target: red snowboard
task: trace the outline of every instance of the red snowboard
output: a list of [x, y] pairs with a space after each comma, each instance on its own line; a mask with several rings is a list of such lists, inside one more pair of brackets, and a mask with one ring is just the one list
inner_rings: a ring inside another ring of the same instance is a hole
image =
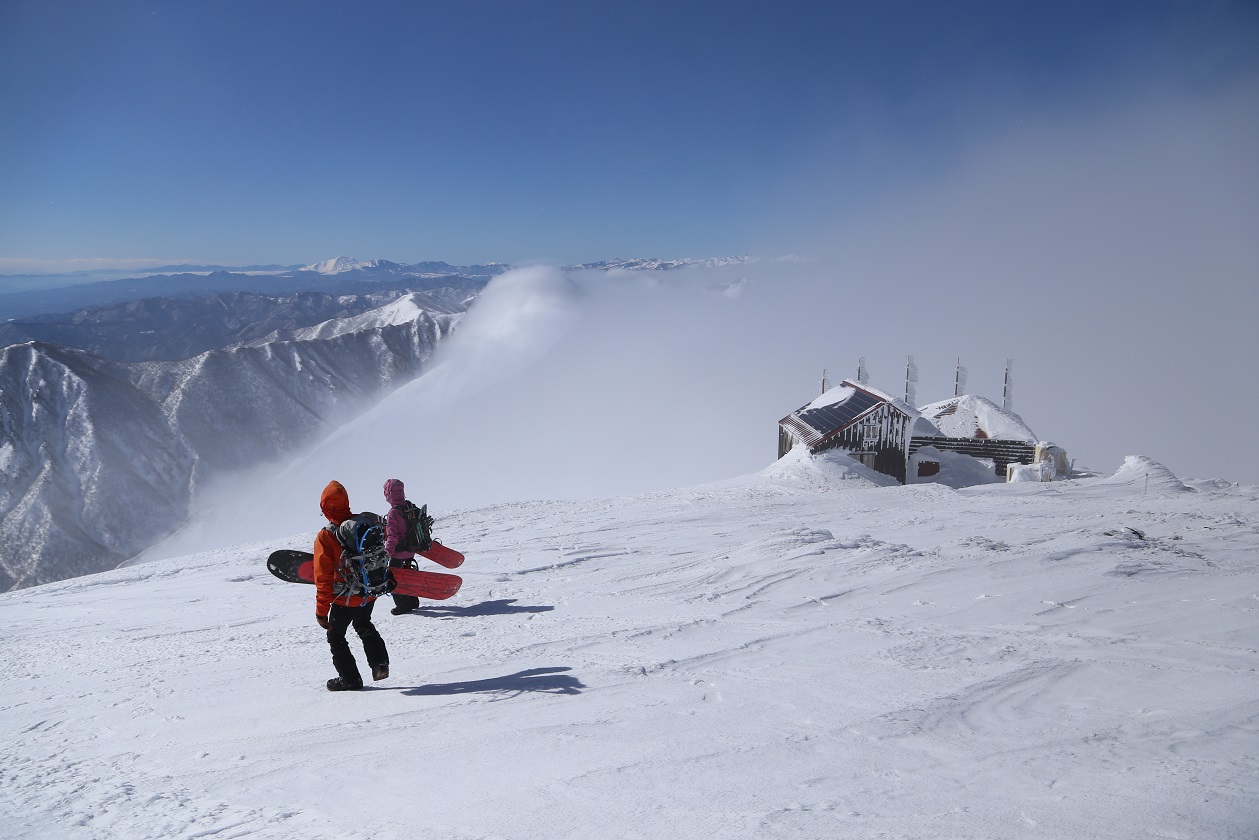
[[446, 568], [453, 569], [459, 567], [464, 561], [464, 555], [434, 540], [430, 549], [418, 554]]
[[[456, 575], [403, 568], [390, 569], [398, 585], [390, 594], [399, 594], [434, 600], [445, 600], [456, 594], [461, 587], [462, 579]], [[272, 553], [267, 560], [268, 570], [277, 577], [288, 582], [313, 584], [313, 553], [294, 550], [280, 550]], [[462, 562], [464, 556], [449, 549], [444, 549], [458, 557], [457, 565]]]

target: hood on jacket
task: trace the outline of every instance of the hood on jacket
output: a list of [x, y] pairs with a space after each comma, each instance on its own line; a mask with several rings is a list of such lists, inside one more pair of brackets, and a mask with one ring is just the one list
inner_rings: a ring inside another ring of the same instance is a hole
[[391, 478], [386, 481], [384, 485], [384, 497], [391, 506], [400, 504], [406, 499], [403, 481], [395, 478]]
[[325, 517], [334, 524], [339, 525], [344, 521], [352, 516], [347, 491], [340, 482], [333, 480], [323, 490], [320, 501], [320, 507]]

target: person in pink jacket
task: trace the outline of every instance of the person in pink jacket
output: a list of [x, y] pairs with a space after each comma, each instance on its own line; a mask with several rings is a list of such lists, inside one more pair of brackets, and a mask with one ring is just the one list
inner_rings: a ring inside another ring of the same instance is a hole
[[[384, 496], [390, 507], [386, 520], [386, 535], [385, 548], [390, 560], [390, 566], [395, 568], [404, 567], [415, 568], [414, 552], [396, 550], [397, 546], [405, 540], [407, 529], [406, 520], [398, 506], [406, 501], [404, 484], [400, 479], [392, 478], [384, 483]], [[393, 594], [395, 606], [390, 612], [394, 615], [401, 615], [415, 610], [419, 605], [419, 599], [414, 596]]]

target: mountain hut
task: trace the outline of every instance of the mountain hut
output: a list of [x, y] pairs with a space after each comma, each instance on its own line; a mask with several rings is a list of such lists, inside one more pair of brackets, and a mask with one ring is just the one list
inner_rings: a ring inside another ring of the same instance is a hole
[[902, 401], [874, 388], [845, 379], [840, 385], [829, 389], [815, 400], [779, 421], [779, 459], [799, 443], [804, 443], [812, 454], [841, 447], [868, 467], [906, 483], [910, 434], [917, 412]]
[[929, 477], [940, 470], [939, 453], [957, 453], [991, 463], [996, 476], [1006, 477], [1009, 464], [1031, 464], [1037, 460], [1036, 438], [1019, 417], [981, 397], [965, 396], [917, 409], [890, 395], [869, 386], [848, 379], [779, 421], [779, 459], [800, 442], [807, 446], [811, 454], [841, 448], [868, 467], [908, 484], [911, 467], [916, 478]]

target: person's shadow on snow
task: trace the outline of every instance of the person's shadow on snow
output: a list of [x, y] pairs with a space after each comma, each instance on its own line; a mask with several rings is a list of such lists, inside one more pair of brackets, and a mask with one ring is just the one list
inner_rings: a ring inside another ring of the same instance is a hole
[[468, 606], [442, 605], [423, 605], [414, 610], [410, 614], [436, 618], [454, 618], [492, 616], [525, 613], [538, 613], [555, 610], [554, 606], [540, 605], [516, 605], [516, 599], [503, 599], [501, 600], [487, 601]]
[[501, 699], [515, 697], [527, 692], [538, 692], [567, 695], [577, 695], [585, 688], [584, 684], [574, 676], [566, 674], [572, 668], [561, 667], [557, 668], [535, 668], [500, 677], [465, 682], [425, 685], [403, 690], [403, 694], [414, 696], [449, 695], [472, 693], [502, 694]]

